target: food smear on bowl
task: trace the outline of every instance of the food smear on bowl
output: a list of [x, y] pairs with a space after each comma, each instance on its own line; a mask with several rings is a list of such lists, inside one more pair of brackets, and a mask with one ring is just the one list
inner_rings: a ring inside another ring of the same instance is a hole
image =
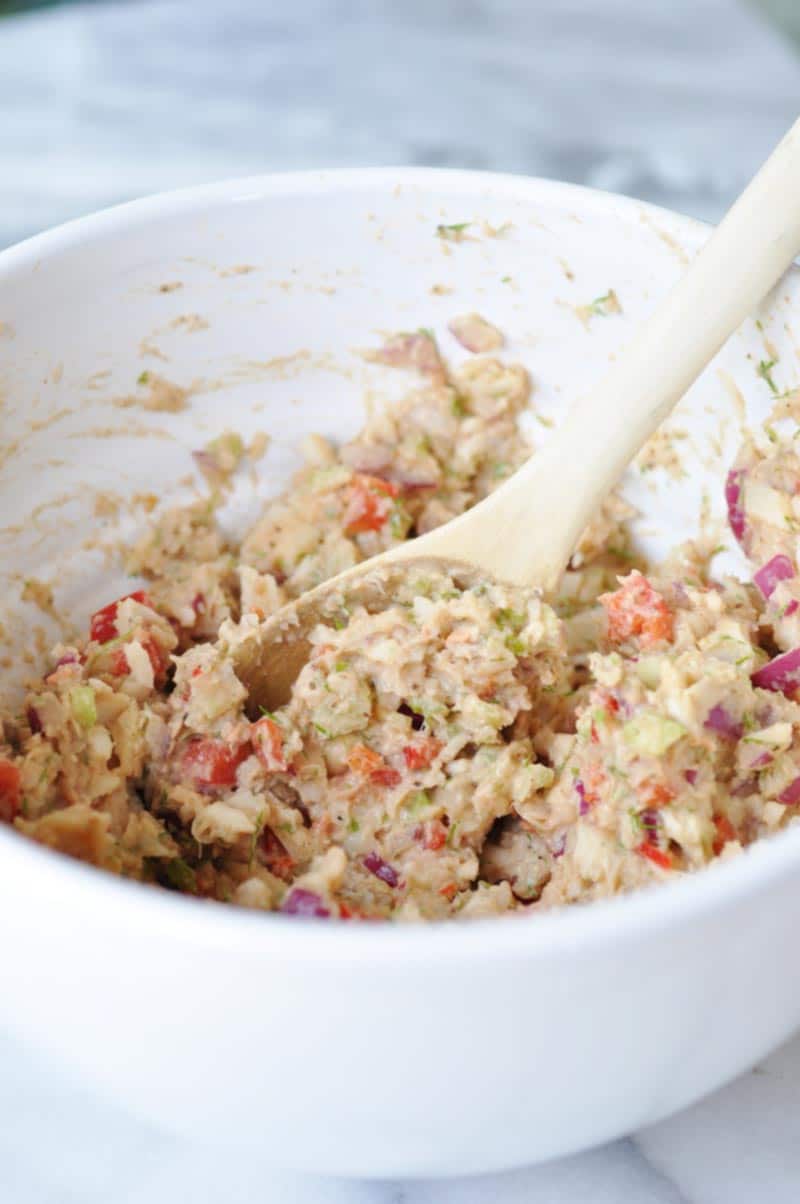
[[[0, 821], [55, 849], [115, 873], [183, 893], [302, 918], [364, 920], [432, 920], [531, 911], [614, 895], [700, 869], [797, 820], [800, 795], [800, 584], [797, 578], [800, 464], [790, 432], [756, 431], [731, 467], [726, 488], [730, 525], [749, 558], [754, 581], [714, 580], [700, 545], [688, 543], [656, 570], [637, 562], [627, 542], [625, 504], [612, 496], [579, 542], [558, 597], [416, 567], [380, 614], [345, 606], [312, 633], [310, 657], [284, 707], [255, 714], [236, 663], [262, 621], [287, 602], [353, 564], [448, 521], [491, 493], [532, 451], [519, 425], [532, 389], [525, 369], [479, 353], [451, 369], [428, 330], [391, 336], [371, 358], [419, 374], [420, 385], [402, 401], [370, 416], [360, 436], [339, 446], [313, 434], [303, 444], [305, 463], [287, 493], [271, 501], [240, 544], [224, 538], [214, 506], [245, 454], [241, 439], [227, 431], [194, 457], [212, 491], [208, 499], [162, 513], [128, 552], [131, 590], [90, 615], [83, 642], [58, 646], [19, 714], [5, 716], [0, 754]], [[501, 344], [503, 335], [475, 313], [450, 325], [462, 349], [479, 351]]]

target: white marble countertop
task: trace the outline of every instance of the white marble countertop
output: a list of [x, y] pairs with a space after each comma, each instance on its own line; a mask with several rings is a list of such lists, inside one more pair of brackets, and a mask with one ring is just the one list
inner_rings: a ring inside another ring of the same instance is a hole
[[[717, 216], [800, 109], [800, 59], [737, 0], [402, 0], [223, 0], [141, 0], [70, 7], [0, 22], [0, 246], [72, 216], [146, 192], [233, 175], [309, 166], [407, 162], [466, 166], [544, 174], [635, 194], [701, 216]], [[800, 1038], [744, 1078], [676, 1118], [600, 1150], [508, 1175], [445, 1183], [359, 1184], [274, 1173], [253, 1158], [176, 1140], [131, 1119], [0, 1032], [0, 1201], [4, 1204], [257, 1204], [620, 1204], [795, 1204], [800, 1196]]]

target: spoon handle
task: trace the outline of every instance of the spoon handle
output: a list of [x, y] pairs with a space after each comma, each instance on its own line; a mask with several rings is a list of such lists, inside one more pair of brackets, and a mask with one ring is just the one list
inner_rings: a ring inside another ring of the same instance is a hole
[[639, 449], [662, 422], [726, 340], [768, 292], [800, 251], [800, 119], [790, 130], [691, 263], [686, 272], [618, 356], [612, 368], [591, 393], [574, 404], [545, 447], [499, 489], [471, 511], [410, 545], [416, 555], [440, 555], [460, 556], [507, 582], [555, 587], [582, 531]]

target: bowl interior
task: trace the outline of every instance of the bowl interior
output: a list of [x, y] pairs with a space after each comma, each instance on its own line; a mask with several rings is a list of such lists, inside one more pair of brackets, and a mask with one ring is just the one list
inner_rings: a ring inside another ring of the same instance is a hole
[[[148, 506], [190, 498], [200, 486], [190, 453], [223, 430], [270, 434], [269, 450], [251, 475], [242, 477], [224, 513], [225, 524], [240, 528], [257, 513], [264, 498], [282, 488], [299, 459], [298, 441], [311, 430], [339, 439], [357, 431], [366, 405], [381, 404], [414, 386], [408, 374], [367, 364], [358, 351], [377, 344], [385, 332], [428, 326], [452, 361], [466, 355], [447, 332], [447, 320], [470, 309], [480, 311], [507, 334], [505, 357], [525, 363], [535, 384], [529, 430], [540, 444], [571, 398], [593, 383], [706, 237], [705, 227], [638, 203], [559, 184], [457, 173], [384, 171], [278, 177], [173, 196], [115, 210], [24, 245], [0, 258], [0, 389], [3, 427], [0, 484], [0, 584], [7, 646], [3, 690], [12, 690], [60, 631], [30, 579], [52, 588], [54, 612], [83, 627], [88, 611], [123, 588], [114, 551], [148, 521]], [[798, 344], [789, 313], [799, 280], [792, 274], [725, 348], [668, 422], [679, 465], [631, 468], [624, 491], [637, 510], [636, 537], [655, 557], [698, 531], [700, 516], [713, 524], [723, 518], [722, 482], [746, 423], [765, 416], [773, 396], [757, 365], [775, 359], [772, 377], [782, 389], [796, 379]], [[189, 390], [188, 405], [181, 413], [145, 409], [142, 372]], [[623, 312], [588, 317], [581, 309], [613, 288]], [[441, 237], [441, 226], [463, 223], [459, 242]], [[732, 542], [720, 524], [720, 543]]]

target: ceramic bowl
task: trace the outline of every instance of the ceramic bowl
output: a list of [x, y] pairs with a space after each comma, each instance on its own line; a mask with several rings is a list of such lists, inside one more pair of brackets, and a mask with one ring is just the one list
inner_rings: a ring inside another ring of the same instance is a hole
[[[74, 1068], [103, 1092], [156, 1123], [199, 1139], [256, 1147], [277, 1165], [362, 1176], [450, 1175], [504, 1168], [578, 1150], [659, 1120], [751, 1066], [800, 1024], [800, 963], [795, 952], [800, 890], [800, 830], [795, 829], [693, 877], [632, 896], [549, 914], [424, 927], [303, 921], [195, 901], [113, 878], [38, 847], [5, 827], [0, 833], [3, 980], [0, 1025]], [[82, 628], [92, 609], [125, 590], [112, 550], [145, 523], [152, 500], [192, 497], [192, 451], [225, 428], [273, 437], [253, 480], [244, 476], [223, 517], [232, 530], [247, 523], [299, 462], [298, 441], [309, 430], [340, 438], [358, 429], [366, 404], [402, 395], [413, 383], [405, 374], [367, 364], [358, 353], [390, 331], [430, 326], [451, 359], [463, 354], [445, 330], [453, 315], [477, 309], [508, 334], [507, 357], [525, 362], [535, 385], [529, 427], [540, 444], [573, 395], [589, 387], [707, 236], [707, 227], [634, 201], [546, 181], [468, 173], [389, 169], [263, 177], [149, 199], [70, 224], [0, 254], [0, 559], [8, 698], [39, 665], [57, 628], [21, 594], [30, 577], [52, 585], [56, 608]], [[781, 389], [797, 382], [796, 311], [800, 277], [792, 273], [716, 359], [669, 422], [682, 450], [679, 470], [632, 468], [625, 489], [638, 511], [637, 537], [653, 555], [696, 533], [705, 495], [710, 523], [722, 518], [722, 481], [746, 423], [764, 417], [772, 399], [757, 364], [768, 359]], [[190, 390], [183, 413], [152, 412], [126, 404], [145, 370]], [[623, 312], [587, 318], [582, 308], [614, 288]], [[439, 226], [468, 223], [459, 242], [440, 237]]]

